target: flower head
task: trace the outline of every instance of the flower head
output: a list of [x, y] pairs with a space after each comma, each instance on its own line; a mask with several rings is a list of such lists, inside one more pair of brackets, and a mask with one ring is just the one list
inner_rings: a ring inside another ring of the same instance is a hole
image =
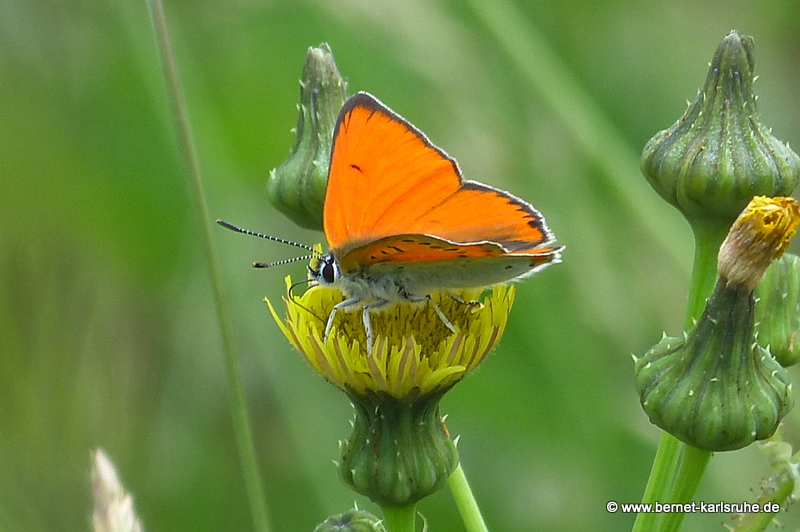
[[438, 490], [446, 481], [458, 463], [458, 453], [439, 412], [439, 402], [446, 391], [480, 364], [501, 337], [514, 299], [515, 288], [497, 285], [486, 296], [483, 304], [465, 303], [480, 297], [480, 291], [463, 291], [454, 295], [434, 294], [433, 300], [457, 331], [451, 332], [431, 304], [401, 304], [371, 315], [374, 340], [371, 351], [365, 345], [366, 337], [360, 312], [338, 312], [329, 336], [325, 338], [325, 326], [334, 306], [345, 298], [338, 290], [315, 285], [294, 301], [285, 300], [288, 315], [283, 322], [269, 302], [270, 311], [284, 334], [322, 376], [348, 394], [356, 411], [351, 436], [340, 445], [339, 474], [345, 484], [384, 507], [400, 507], [410, 505]]
[[[376, 337], [371, 356], [367, 353], [365, 332], [360, 312], [338, 312], [329, 338], [323, 338], [326, 322], [335, 304], [344, 300], [342, 293], [334, 289], [318, 286], [311, 288], [295, 302], [285, 300], [287, 314], [285, 322], [281, 320], [271, 303], [267, 301], [272, 314], [287, 339], [323, 377], [346, 392], [360, 396], [383, 394], [399, 399], [412, 395], [424, 396], [448, 389], [478, 366], [493, 348], [503, 333], [516, 290], [512, 287], [496, 285], [481, 306], [460, 302], [449, 295], [434, 294], [432, 298], [455, 327], [456, 334], [449, 330], [430, 304], [399, 304], [390, 310], [372, 313], [372, 324]], [[481, 292], [474, 290], [458, 294], [462, 301], [475, 301]]]
[[642, 357], [635, 360], [636, 381], [641, 403], [651, 422], [679, 439], [696, 447], [711, 451], [735, 450], [772, 435], [783, 417], [791, 410], [794, 402], [790, 377], [768, 351], [755, 343], [754, 326], [754, 303], [752, 294], [742, 284], [728, 284], [720, 279], [700, 319], [682, 338], [665, 337]]
[[751, 291], [757, 286], [770, 264], [783, 255], [800, 222], [800, 206], [794, 198], [788, 197], [771, 198], [759, 196], [754, 197], [734, 223], [720, 249], [718, 257], [718, 265], [720, 276], [729, 282], [745, 284]]

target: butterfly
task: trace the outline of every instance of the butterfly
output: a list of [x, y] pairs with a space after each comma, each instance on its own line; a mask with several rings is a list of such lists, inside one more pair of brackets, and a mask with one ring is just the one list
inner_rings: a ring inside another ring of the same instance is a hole
[[[555, 239], [540, 213], [529, 203], [508, 193], [474, 181], [464, 180], [456, 161], [432, 143], [421, 131], [370, 94], [361, 91], [345, 102], [335, 125], [323, 216], [324, 232], [331, 251], [312, 258], [308, 277], [315, 283], [336, 288], [344, 294], [345, 300], [335, 305], [326, 323], [325, 337], [329, 336], [337, 311], [362, 309], [368, 352], [373, 342], [370, 314], [390, 308], [399, 303], [429, 303], [450, 330], [455, 329], [430, 297], [432, 293], [471, 288], [480, 288], [525, 278], [549, 265], [560, 262], [561, 248], [553, 245]], [[223, 222], [226, 227], [250, 233]]]

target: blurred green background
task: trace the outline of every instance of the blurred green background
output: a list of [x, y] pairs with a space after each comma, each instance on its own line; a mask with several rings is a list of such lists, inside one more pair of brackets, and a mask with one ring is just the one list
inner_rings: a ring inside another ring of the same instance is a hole
[[[545, 54], [502, 44], [512, 29], [495, 30], [486, 14], [461, 1], [167, 1], [167, 14], [212, 215], [260, 231], [308, 243], [323, 241], [323, 235], [299, 229], [275, 212], [265, 197], [266, 174], [283, 161], [293, 141], [299, 78], [306, 49], [327, 41], [352, 91], [368, 90], [415, 124], [458, 160], [466, 176], [528, 198], [543, 212], [565, 250], [563, 263], [520, 285], [507, 334], [494, 354], [442, 401], [451, 433], [460, 435], [461, 458], [491, 531], [616, 531], [629, 529], [635, 516], [606, 513], [606, 501], [639, 501], [660, 434], [645, 418], [634, 390], [631, 354], [642, 354], [666, 332], [680, 333], [692, 253], [691, 233], [678, 213], [658, 199], [638, 172], [638, 154], [651, 135], [675, 122], [702, 84], [712, 52], [731, 28], [755, 36], [760, 112], [778, 137], [800, 146], [798, 1], [502, 2], [526, 37], [544, 45], [569, 83], [557, 91], [560, 107], [542, 87], [553, 82]], [[232, 429], [224, 368], [207, 273], [172, 126], [146, 2], [118, 0], [4, 0], [0, 5], [0, 531], [78, 531], [90, 528], [89, 451], [102, 446], [116, 463], [148, 530], [193, 531], [251, 530]], [[371, 503], [340, 485], [334, 465], [338, 440], [347, 436], [352, 412], [344, 396], [314, 373], [281, 337], [261, 298], [280, 299], [285, 275], [304, 276], [302, 263], [266, 271], [250, 269], [249, 263], [292, 257], [296, 250], [215, 229], [245, 379], [246, 395], [275, 531], [309, 531], [328, 515]], [[750, 502], [769, 468], [757, 448], [715, 455], [695, 499], [708, 502]], [[419, 504], [433, 531], [462, 530], [447, 489]], [[718, 530], [729, 515], [688, 516], [686, 530]], [[797, 442], [800, 413], [789, 418], [787, 433]], [[796, 528], [800, 510], [793, 507], [780, 521]], [[587, 117], [602, 129], [585, 137]], [[596, 155], [598, 151], [612, 158], [613, 171]]]

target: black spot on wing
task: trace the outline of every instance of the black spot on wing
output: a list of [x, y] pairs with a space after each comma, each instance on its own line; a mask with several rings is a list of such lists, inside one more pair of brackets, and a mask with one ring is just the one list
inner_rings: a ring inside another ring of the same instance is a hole
[[363, 173], [363, 171], [359, 165], [352, 163], [351, 162], [350, 167], [361, 173]]

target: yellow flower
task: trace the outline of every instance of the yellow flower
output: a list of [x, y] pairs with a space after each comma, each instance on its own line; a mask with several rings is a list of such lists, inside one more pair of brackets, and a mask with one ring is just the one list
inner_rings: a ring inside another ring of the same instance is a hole
[[800, 204], [792, 197], [775, 197], [755, 196], [734, 223], [720, 249], [718, 257], [719, 275], [728, 282], [747, 286], [750, 291], [755, 289], [768, 266], [783, 255], [800, 222]]
[[[424, 396], [448, 389], [478, 366], [493, 348], [503, 333], [514, 298], [515, 288], [498, 285], [493, 288], [481, 306], [460, 302], [448, 295], [436, 294], [432, 298], [455, 327], [455, 333], [449, 330], [430, 304], [398, 304], [388, 310], [373, 313], [371, 317], [375, 338], [372, 355], [367, 354], [361, 311], [338, 312], [330, 336], [324, 339], [325, 325], [334, 305], [345, 299], [339, 290], [317, 286], [311, 288], [293, 301], [284, 298], [287, 314], [285, 321], [280, 318], [271, 303], [267, 300], [271, 314], [283, 333], [293, 346], [299, 350], [314, 369], [329, 381], [344, 391], [361, 396], [383, 394], [399, 399], [412, 395]], [[474, 301], [481, 295], [479, 290], [461, 291], [456, 295], [464, 301]]]
[[355, 411], [352, 434], [340, 446], [339, 473], [344, 483], [383, 507], [403, 507], [412, 504], [438, 490], [446, 481], [458, 463], [458, 453], [439, 411], [439, 402], [444, 393], [479, 365], [502, 336], [515, 295], [514, 287], [496, 286], [486, 296], [483, 304], [469, 304], [481, 295], [481, 290], [460, 291], [454, 296], [436, 293], [432, 298], [457, 332], [451, 332], [431, 304], [399, 304], [370, 316], [375, 340], [369, 353], [365, 345], [366, 338], [361, 311], [337, 312], [330, 334], [324, 338], [325, 328], [333, 307], [345, 298], [337, 289], [315, 286], [296, 299], [284, 299], [288, 316], [282, 321], [268, 299], [269, 309], [282, 332], [320, 374], [345, 392], [352, 401]]

